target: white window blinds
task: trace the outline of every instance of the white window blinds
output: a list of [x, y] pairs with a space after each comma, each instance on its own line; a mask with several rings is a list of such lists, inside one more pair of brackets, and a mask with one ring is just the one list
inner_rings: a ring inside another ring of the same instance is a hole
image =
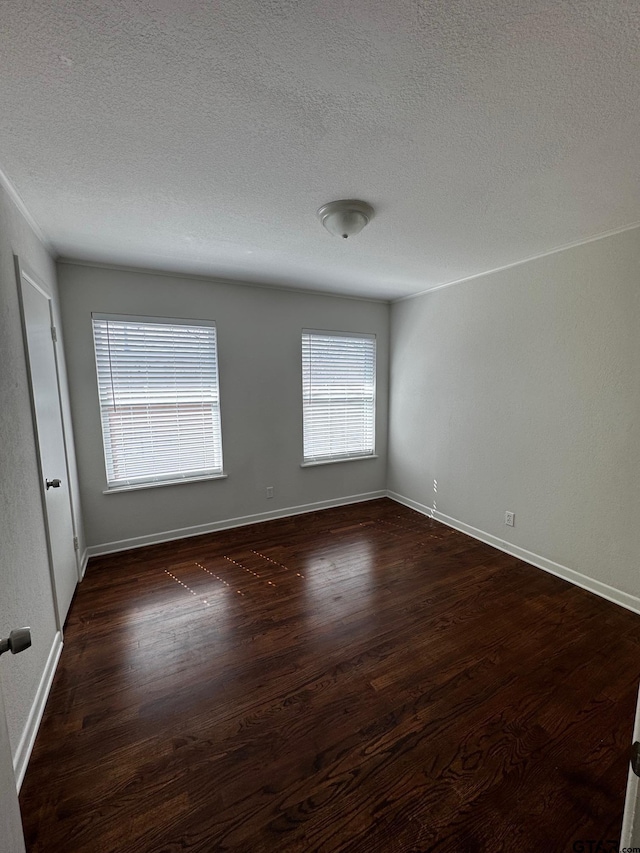
[[117, 317], [93, 315], [93, 326], [100, 406], [108, 487], [114, 488], [131, 485], [202, 477], [222, 472], [222, 449], [216, 337], [216, 326], [210, 322]]
[[375, 450], [375, 415], [376, 345], [375, 336], [328, 333], [316, 331], [302, 330], [302, 361], [304, 462], [330, 461], [374, 455]]

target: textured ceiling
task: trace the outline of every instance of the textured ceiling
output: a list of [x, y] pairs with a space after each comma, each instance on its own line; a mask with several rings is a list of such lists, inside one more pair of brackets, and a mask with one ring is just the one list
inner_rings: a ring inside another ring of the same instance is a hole
[[[66, 257], [222, 276], [390, 299], [489, 270], [640, 221], [639, 165], [640, 161], [640, 2], [627, 0], [318, 0], [2, 0], [0, 31], [0, 165], [57, 252]], [[376, 218], [361, 235], [344, 242], [324, 232], [314, 214], [319, 205], [340, 197], [361, 197], [376, 206]]]

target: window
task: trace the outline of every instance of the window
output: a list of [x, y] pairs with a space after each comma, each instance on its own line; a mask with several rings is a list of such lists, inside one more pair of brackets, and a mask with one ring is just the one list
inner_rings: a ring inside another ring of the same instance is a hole
[[147, 484], [203, 478], [222, 474], [222, 449], [216, 337], [214, 322], [93, 315], [93, 325], [99, 396], [108, 490]]
[[373, 456], [375, 451], [375, 423], [376, 341], [373, 335], [345, 334], [303, 330], [302, 343], [303, 432], [304, 440], [303, 463], [326, 462]]

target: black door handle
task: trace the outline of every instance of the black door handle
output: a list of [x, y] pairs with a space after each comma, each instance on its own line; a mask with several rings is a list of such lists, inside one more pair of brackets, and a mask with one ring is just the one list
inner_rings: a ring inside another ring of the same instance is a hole
[[61, 480], [56, 478], [57, 479], [50, 480], [46, 480], [46, 488], [47, 490], [52, 487], [55, 488], [59, 488], [61, 485]]

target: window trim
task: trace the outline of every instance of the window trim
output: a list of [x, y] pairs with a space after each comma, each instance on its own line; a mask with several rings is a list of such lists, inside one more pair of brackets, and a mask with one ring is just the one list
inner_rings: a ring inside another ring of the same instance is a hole
[[132, 322], [163, 325], [207, 327], [215, 329], [215, 346], [217, 391], [220, 427], [220, 439], [221, 453], [223, 444], [218, 341], [218, 333], [216, 322], [210, 319], [180, 318], [160, 316], [120, 314], [111, 314], [99, 312], [91, 312], [91, 328], [100, 426], [106, 487], [101, 492], [106, 495], [152, 488], [220, 479], [227, 479], [228, 475], [224, 470], [224, 456], [222, 452], [222, 468], [185, 476], [167, 476], [157, 475], [153, 478], [147, 479], [142, 478], [137, 483], [135, 477], [130, 478], [130, 482], [121, 482], [109, 485], [100, 393], [95, 335], [93, 321]]
[[304, 461], [299, 464], [301, 468], [315, 467], [325, 465], [329, 465], [339, 463], [358, 461], [372, 459], [377, 459], [379, 458], [378, 454], [357, 455], [347, 456], [339, 458], [326, 459], [315, 461]]
[[228, 474], [223, 472], [219, 473], [169, 480], [160, 480], [112, 487], [103, 490], [102, 493], [106, 495], [147, 489], [165, 486], [178, 485], [186, 483], [193, 483], [228, 478]]
[[304, 453], [304, 377], [302, 357], [300, 362], [301, 372], [302, 408], [302, 445], [303, 453], [300, 468], [308, 467], [378, 458], [376, 451], [377, 432], [376, 428], [377, 414], [377, 335], [373, 333], [315, 329], [303, 328], [301, 332], [301, 347], [304, 335], [315, 335], [351, 339], [361, 339], [373, 341], [373, 363], [374, 371], [373, 394], [373, 419], [372, 430], [373, 434], [372, 453], [359, 453], [329, 457], [311, 457], [305, 458]]

